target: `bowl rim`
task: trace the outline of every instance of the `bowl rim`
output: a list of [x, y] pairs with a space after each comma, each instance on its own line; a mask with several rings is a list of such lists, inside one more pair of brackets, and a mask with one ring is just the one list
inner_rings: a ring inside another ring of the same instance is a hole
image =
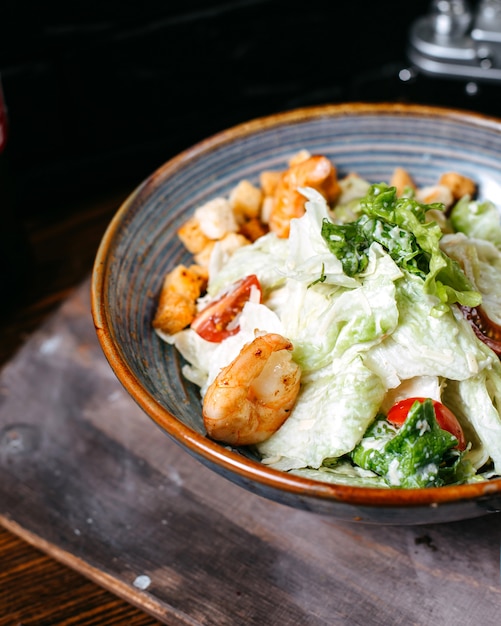
[[198, 142], [167, 161], [153, 172], [129, 194], [120, 206], [107, 227], [97, 251], [91, 275], [91, 312], [100, 346], [108, 362], [119, 381], [136, 403], [160, 428], [185, 449], [209, 464], [213, 464], [246, 480], [254, 481], [262, 486], [307, 497], [334, 501], [352, 505], [378, 507], [407, 507], [430, 506], [490, 497], [501, 492], [501, 478], [469, 484], [415, 489], [390, 489], [378, 487], [353, 486], [323, 482], [276, 470], [244, 456], [198, 433], [179, 420], [142, 387], [124, 359], [120, 349], [113, 341], [106, 303], [106, 288], [108, 279], [109, 255], [115, 236], [126, 218], [129, 209], [137, 204], [159, 178], [163, 178], [194, 158], [260, 130], [326, 117], [373, 115], [409, 115], [426, 118], [449, 119], [491, 129], [501, 135], [501, 119], [476, 112], [454, 108], [407, 103], [379, 102], [354, 102], [304, 107], [260, 117], [232, 126]]

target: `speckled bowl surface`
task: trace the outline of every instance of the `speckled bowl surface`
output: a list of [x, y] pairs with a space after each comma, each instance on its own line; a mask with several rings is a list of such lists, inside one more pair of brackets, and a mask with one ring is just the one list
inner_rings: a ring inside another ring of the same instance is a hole
[[245, 450], [233, 449], [208, 439], [203, 426], [198, 388], [185, 380], [181, 372], [182, 360], [178, 353], [155, 336], [151, 324], [163, 278], [175, 265], [191, 259], [177, 238], [176, 230], [198, 206], [217, 195], [226, 194], [242, 177], [257, 183], [260, 171], [285, 169], [289, 157], [301, 149], [329, 156], [341, 175], [354, 171], [372, 182], [387, 181], [396, 165], [409, 169], [419, 186], [435, 183], [442, 172], [455, 170], [475, 178], [481, 195], [501, 204], [501, 121], [462, 111], [410, 105], [353, 103], [302, 109], [253, 120], [213, 136], [168, 161], [139, 186], [122, 205], [106, 231], [97, 255], [92, 280], [92, 312], [101, 346], [113, 370], [131, 396], [167, 435], [207, 466], [249, 491], [282, 503], [344, 520], [384, 524], [417, 524], [453, 521], [501, 512], [501, 479], [469, 485], [407, 490], [354, 487], [317, 482], [267, 468]]

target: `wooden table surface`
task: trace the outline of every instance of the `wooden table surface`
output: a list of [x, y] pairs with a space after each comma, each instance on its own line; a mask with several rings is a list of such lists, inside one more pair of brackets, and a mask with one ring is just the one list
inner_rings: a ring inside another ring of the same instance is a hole
[[[160, 622], [90, 580], [86, 577], [34, 547], [14, 533], [0, 526], [0, 626], [26, 626], [66, 624], [90, 625], [125, 624], [133, 626], [152, 626]], [[25, 225], [34, 263], [29, 283], [22, 291], [22, 298], [0, 322], [0, 367], [8, 362], [36, 329], [69, 297], [90, 271], [99, 242], [111, 218], [130, 189], [96, 197], [72, 208], [62, 220], [59, 216], [47, 219], [43, 215]]]
[[[160, 433], [128, 397], [113, 376], [99, 351], [88, 312], [87, 280], [99, 240], [125, 193], [119, 192], [76, 208], [68, 219], [30, 225], [29, 236], [35, 259], [32, 288], [1, 326], [2, 369], [0, 391], [0, 540], [0, 626], [138, 624], [258, 626], [316, 626], [467, 625], [498, 626], [501, 603], [501, 518], [499, 514], [451, 524], [405, 527], [354, 525], [287, 508], [248, 493], [206, 469]], [[37, 439], [33, 439], [33, 457], [18, 455], [17, 436], [9, 425], [13, 414], [29, 438], [32, 428], [46, 430], [44, 449], [35, 454]], [[37, 375], [56, 386], [44, 389]], [[145, 588], [137, 583], [148, 573]], [[40, 392], [29, 397], [30, 387]], [[52, 349], [56, 359], [45, 357]]]

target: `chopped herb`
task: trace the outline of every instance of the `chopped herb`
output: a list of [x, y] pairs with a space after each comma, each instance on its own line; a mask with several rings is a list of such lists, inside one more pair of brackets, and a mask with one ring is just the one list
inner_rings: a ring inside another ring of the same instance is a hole
[[308, 284], [308, 288], [309, 288], [319, 283], [323, 283], [326, 279], [327, 277], [325, 273], [325, 266], [323, 262], [322, 264], [321, 273], [320, 277]]

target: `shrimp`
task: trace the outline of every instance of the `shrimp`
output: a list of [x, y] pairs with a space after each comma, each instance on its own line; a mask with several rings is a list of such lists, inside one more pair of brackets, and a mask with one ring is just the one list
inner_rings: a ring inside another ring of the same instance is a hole
[[203, 418], [208, 435], [216, 440], [235, 445], [249, 445], [259, 443], [269, 438], [285, 421], [292, 411], [299, 391], [301, 374], [299, 365], [292, 360], [291, 353], [293, 347], [291, 341], [278, 334], [270, 333], [258, 336], [251, 342], [245, 345], [237, 357], [227, 366], [223, 368], [207, 390], [203, 403]]
[[283, 173], [276, 187], [274, 195], [274, 202], [269, 219], [269, 228], [281, 238], [287, 238], [289, 235], [290, 219], [301, 217], [304, 213], [305, 198], [297, 189], [301, 187], [312, 187], [322, 194], [329, 203], [335, 202], [341, 192], [341, 188], [338, 182], [336, 169], [327, 157], [320, 155], [314, 155], [293, 165]]

